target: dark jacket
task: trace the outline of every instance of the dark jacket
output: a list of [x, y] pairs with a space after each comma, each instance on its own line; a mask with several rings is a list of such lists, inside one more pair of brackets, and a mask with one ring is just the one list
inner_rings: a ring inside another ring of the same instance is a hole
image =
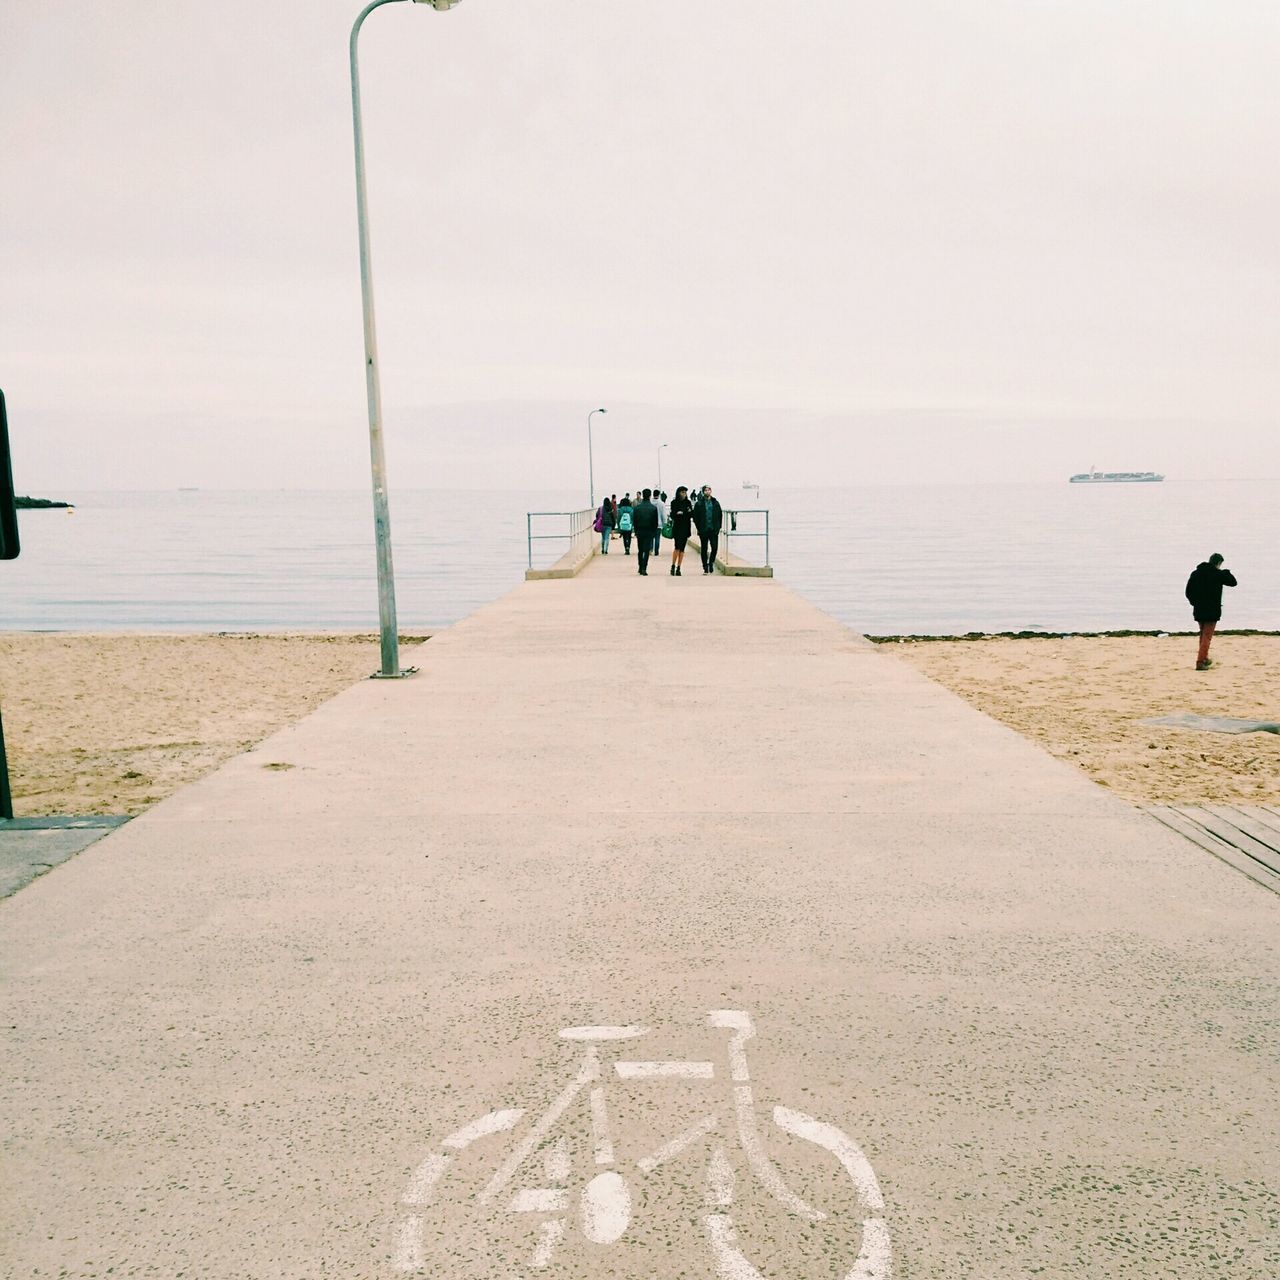
[[700, 535], [705, 536], [710, 533], [718, 534], [721, 530], [723, 518], [721, 505], [718, 500], [713, 497], [709, 500], [701, 498], [694, 504], [693, 519]]
[[[643, 499], [634, 508], [633, 519], [635, 532], [639, 535], [652, 535], [658, 532], [660, 525], [657, 507], [651, 502]], [[643, 541], [640, 548], [644, 548]]]
[[1221, 617], [1222, 590], [1224, 586], [1237, 586], [1237, 580], [1229, 570], [1213, 566], [1206, 562], [1201, 562], [1192, 572], [1186, 584], [1185, 595], [1192, 606], [1194, 619], [1198, 622], [1218, 622]]
[[687, 539], [690, 533], [693, 507], [689, 499], [676, 497], [670, 505], [670, 516], [673, 528], [673, 536]]
[[613, 507], [610, 501], [607, 498], [602, 505], [598, 513], [601, 523], [601, 528], [613, 528], [616, 523], [616, 519]]

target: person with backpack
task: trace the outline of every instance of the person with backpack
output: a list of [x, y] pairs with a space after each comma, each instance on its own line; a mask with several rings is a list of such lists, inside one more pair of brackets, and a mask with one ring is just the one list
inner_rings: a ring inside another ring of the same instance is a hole
[[1211, 641], [1221, 616], [1223, 586], [1238, 586], [1237, 580], [1230, 570], [1223, 568], [1224, 556], [1215, 552], [1208, 560], [1197, 565], [1190, 575], [1185, 588], [1185, 595], [1193, 610], [1193, 617], [1199, 627], [1199, 646], [1196, 664], [1196, 671], [1208, 670], [1213, 665], [1208, 655]]
[[710, 486], [704, 484], [700, 498], [694, 506], [693, 520], [699, 534], [704, 575], [713, 573], [718, 549], [718, 541], [723, 521], [723, 514], [721, 505], [714, 497]]
[[623, 540], [625, 554], [629, 556], [631, 552], [631, 544], [634, 527], [634, 512], [629, 492], [618, 503], [617, 520], [616, 527]]
[[612, 532], [616, 522], [614, 507], [609, 497], [605, 496], [597, 513], [594, 528], [601, 536], [601, 554], [606, 556], [609, 552], [609, 544]]

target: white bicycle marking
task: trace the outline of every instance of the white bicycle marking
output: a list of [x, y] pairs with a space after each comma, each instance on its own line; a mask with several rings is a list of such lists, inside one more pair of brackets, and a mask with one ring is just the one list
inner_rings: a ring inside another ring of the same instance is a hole
[[730, 1217], [722, 1214], [706, 1215], [703, 1221], [708, 1233], [720, 1280], [763, 1280], [761, 1274], [736, 1247], [736, 1234]]
[[609, 1133], [607, 1106], [604, 1090], [600, 1087], [593, 1087], [590, 1093], [590, 1103], [595, 1151], [595, 1164], [605, 1166], [612, 1164], [614, 1159], [612, 1142]]
[[[513, 1128], [525, 1114], [523, 1109], [494, 1110], [445, 1138], [441, 1144], [459, 1152], [482, 1138]], [[394, 1252], [394, 1265], [399, 1271], [410, 1272], [420, 1269], [425, 1263], [424, 1240], [425, 1222], [421, 1215], [413, 1214], [401, 1226]], [[429, 1204], [435, 1186], [450, 1166], [451, 1156], [443, 1153], [432, 1153], [414, 1172], [404, 1198], [406, 1205], [420, 1207]]]
[[557, 1189], [523, 1189], [515, 1194], [509, 1205], [510, 1211], [538, 1213], [560, 1212], [567, 1209], [569, 1204], [569, 1194], [567, 1190]]
[[450, 1162], [450, 1157], [443, 1154], [435, 1153], [424, 1161], [415, 1173], [404, 1198], [406, 1204], [417, 1206], [424, 1206], [429, 1203], [432, 1190], [446, 1170]]
[[480, 1204], [490, 1203], [569, 1107], [584, 1085], [599, 1079], [599, 1051], [592, 1045], [577, 1076], [571, 1081], [514, 1152], [501, 1167], [480, 1195]]
[[809, 1205], [787, 1188], [779, 1172], [766, 1156], [756, 1125], [751, 1085], [734, 1085], [734, 1097], [739, 1139], [752, 1170], [770, 1192], [796, 1214], [814, 1221], [822, 1220], [826, 1215]]
[[532, 1269], [542, 1269], [549, 1265], [554, 1253], [554, 1249], [564, 1235], [566, 1224], [564, 1220], [553, 1220], [541, 1224], [539, 1240], [530, 1264]]
[[708, 1166], [707, 1181], [707, 1198], [710, 1205], [727, 1208], [732, 1202], [735, 1186], [735, 1175], [722, 1145], [717, 1145]]
[[710, 1062], [692, 1062], [617, 1062], [614, 1068], [621, 1079], [669, 1078], [714, 1079], [714, 1064]]
[[572, 1167], [568, 1144], [566, 1139], [562, 1137], [556, 1140], [544, 1155], [544, 1173], [549, 1180], [555, 1182], [567, 1181], [571, 1174]]
[[637, 1162], [637, 1167], [647, 1174], [681, 1153], [700, 1138], [713, 1131], [719, 1124], [719, 1115], [713, 1114], [706, 1117], [663, 1146], [650, 1156], [645, 1157]]
[[867, 1157], [852, 1139], [835, 1127], [788, 1108], [776, 1106], [773, 1112], [774, 1122], [785, 1131], [818, 1145], [835, 1155], [858, 1189], [861, 1201], [868, 1210], [881, 1211], [884, 1207], [883, 1198], [874, 1172]]
[[[602, 1066], [602, 1047], [648, 1034], [645, 1027], [593, 1025], [560, 1029], [560, 1038], [583, 1046], [576, 1072], [510, 1151], [473, 1202], [491, 1212], [539, 1216], [536, 1242], [523, 1269], [504, 1266], [501, 1280], [517, 1280], [551, 1265], [575, 1215], [580, 1238], [591, 1247], [606, 1248], [622, 1242], [633, 1220], [635, 1197], [624, 1173], [616, 1170], [607, 1083], [615, 1077], [636, 1087], [665, 1080], [716, 1081], [718, 1073], [715, 1061], [612, 1061], [612, 1073]], [[707, 1025], [728, 1032], [726, 1091], [732, 1095], [733, 1117], [726, 1133], [721, 1105], [637, 1161], [633, 1168], [646, 1177], [699, 1144], [705, 1153], [705, 1211], [700, 1219], [718, 1280], [762, 1280], [762, 1275], [740, 1246], [731, 1212], [743, 1167], [730, 1160], [724, 1141], [734, 1137], [749, 1172], [786, 1212], [811, 1222], [823, 1222], [830, 1216], [794, 1193], [768, 1151], [757, 1112], [745, 1045], [757, 1034], [749, 1013], [738, 1010], [713, 1010]], [[860, 1252], [843, 1280], [891, 1280], [891, 1246], [880, 1185], [865, 1153], [841, 1128], [779, 1104], [768, 1115], [776, 1129], [829, 1153], [849, 1178], [862, 1211]], [[414, 1170], [402, 1201], [409, 1212], [398, 1224], [392, 1264], [402, 1273], [421, 1272], [426, 1266], [427, 1210], [443, 1178], [461, 1166], [456, 1157], [478, 1142], [513, 1131], [528, 1113], [516, 1108], [491, 1111], [451, 1134]], [[555, 1130], [575, 1105], [590, 1118], [591, 1144], [588, 1148]], [[508, 1197], [498, 1197], [523, 1169], [522, 1184], [531, 1168], [540, 1170], [549, 1186], [517, 1185]], [[595, 1169], [575, 1178], [575, 1149], [581, 1162], [591, 1160]], [[437, 1226], [431, 1238], [448, 1247]], [[681, 1088], [682, 1101], [699, 1095]], [[778, 1238], [767, 1228], [763, 1238]]]
[[596, 1176], [585, 1188], [581, 1202], [583, 1235], [594, 1244], [609, 1244], [619, 1239], [628, 1225], [631, 1215], [631, 1194], [625, 1182], [617, 1172], [610, 1171]]
[[512, 1128], [524, 1114], [523, 1108], [503, 1111], [493, 1111], [459, 1130], [443, 1140], [441, 1144], [445, 1148], [461, 1151], [478, 1140], [491, 1134]]

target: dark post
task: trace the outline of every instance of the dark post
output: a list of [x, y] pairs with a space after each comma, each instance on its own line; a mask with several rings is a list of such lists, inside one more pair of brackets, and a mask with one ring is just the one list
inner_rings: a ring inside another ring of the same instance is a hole
[[3, 734], [3, 721], [0, 717], [0, 819], [12, 819], [14, 816]]
[[0, 560], [11, 560], [18, 556], [20, 550], [10, 455], [4, 393], [0, 390]]
[[[9, 560], [17, 557], [20, 549], [13, 485], [4, 395], [0, 390], [0, 559]], [[2, 719], [0, 719], [0, 819], [12, 819], [14, 815], [5, 750]]]

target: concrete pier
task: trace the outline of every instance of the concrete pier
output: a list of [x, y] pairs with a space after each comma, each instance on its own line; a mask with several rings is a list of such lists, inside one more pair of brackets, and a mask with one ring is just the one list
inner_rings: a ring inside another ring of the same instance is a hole
[[362, 683], [0, 903], [5, 1137], [0, 1214], [0, 1275], [315, 1278], [324, 1277], [798, 1277], [1009, 1280], [1043, 1277], [1270, 1280], [1280, 1273], [1280, 1111], [1275, 1084], [1280, 997], [1280, 899], [850, 632], [773, 580], [668, 573], [666, 554], [640, 579], [633, 558], [611, 553], [570, 579], [530, 582], [425, 645], [414, 680]]

